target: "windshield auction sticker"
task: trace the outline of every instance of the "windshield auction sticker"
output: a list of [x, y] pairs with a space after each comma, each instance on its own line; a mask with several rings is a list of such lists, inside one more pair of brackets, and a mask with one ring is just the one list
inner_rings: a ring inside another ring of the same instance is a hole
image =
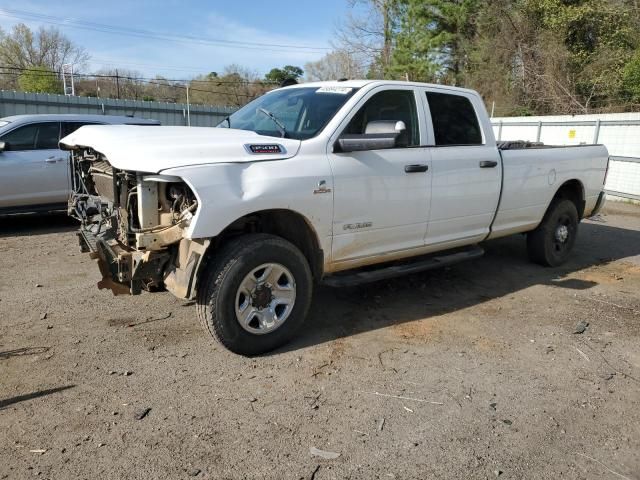
[[353, 89], [349, 87], [331, 86], [320, 87], [316, 92], [317, 93], [326, 93], [345, 94], [349, 94]]

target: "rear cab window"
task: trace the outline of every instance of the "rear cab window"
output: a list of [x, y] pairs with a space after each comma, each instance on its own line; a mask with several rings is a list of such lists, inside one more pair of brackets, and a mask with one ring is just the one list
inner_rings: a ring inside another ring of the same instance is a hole
[[458, 146], [483, 145], [483, 137], [475, 109], [467, 96], [439, 92], [427, 91], [426, 96], [430, 112], [433, 127], [436, 146]]

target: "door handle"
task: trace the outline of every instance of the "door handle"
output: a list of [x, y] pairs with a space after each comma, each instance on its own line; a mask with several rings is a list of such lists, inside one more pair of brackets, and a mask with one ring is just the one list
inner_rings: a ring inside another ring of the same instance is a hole
[[59, 161], [63, 161], [64, 159], [65, 158], [51, 156], [45, 159], [45, 162], [48, 163], [55, 163]]
[[495, 161], [480, 161], [479, 164], [480, 168], [493, 168], [497, 166], [499, 162]]
[[407, 173], [413, 173], [426, 172], [428, 169], [428, 165], [418, 164], [415, 164], [411, 165], [406, 165], [403, 170]]

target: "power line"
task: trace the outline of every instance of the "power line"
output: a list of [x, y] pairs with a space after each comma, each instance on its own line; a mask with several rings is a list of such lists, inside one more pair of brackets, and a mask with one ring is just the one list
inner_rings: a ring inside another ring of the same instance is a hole
[[[223, 95], [234, 97], [253, 98], [257, 95], [232, 92], [189, 87], [187, 85], [178, 83], [162, 83], [162, 81], [167, 82], [171, 80], [146, 79], [116, 75], [98, 75], [74, 73], [75, 77], [92, 79], [90, 78], [96, 78], [118, 80], [133, 80], [152, 85], [174, 88], [185, 89], [189, 88], [189, 91]], [[15, 70], [23, 72], [27, 71], [36, 76], [47, 77], [57, 77], [61, 76], [55, 72], [39, 70], [40, 69], [29, 69], [17, 67], [0, 67], [2, 69], [6, 69]], [[17, 75], [13, 72], [0, 72], [0, 75]], [[245, 84], [248, 82], [232, 82], [236, 84]], [[189, 82], [187, 79], [185, 82]]]
[[112, 59], [95, 57], [92, 57], [86, 62], [97, 65], [125, 66], [146, 67], [152, 67], [164, 70], [183, 72], [189, 72], [202, 73], [203, 69], [202, 67], [190, 66], [168, 66], [156, 64], [120, 61]]
[[[253, 98], [257, 95], [244, 94], [233, 92], [227, 92], [208, 90], [201, 89], [188, 87], [189, 91], [206, 93], [219, 94], [223, 95], [239, 97], [248, 98]], [[152, 81], [145, 81], [144, 83], [161, 86], [176, 88], [187, 89], [187, 85], [173, 84], [165, 84]]]
[[[192, 72], [198, 74], [202, 74], [203, 70], [207, 71], [201, 67], [190, 66], [178, 67], [174, 66], [170, 67], [159, 64], [155, 64], [121, 61], [110, 59], [106, 59], [94, 57], [90, 57], [87, 63], [98, 65], [106, 65], [114, 67], [122, 66], [147, 67], [152, 67], [163, 70], [169, 70], [181, 72]], [[250, 81], [250, 83], [272, 83], [276, 84], [279, 82], [273, 82], [265, 80], [260, 80], [256, 81]], [[209, 81], [207, 80], [189, 80], [192, 81]]]
[[320, 46], [296, 45], [241, 41], [173, 34], [148, 30], [128, 28], [92, 22], [70, 17], [60, 17], [21, 10], [0, 8], [0, 15], [20, 19], [35, 20], [54, 25], [98, 31], [103, 33], [125, 35], [174, 42], [184, 42], [218, 46], [229, 48], [251, 49], [277, 51], [296, 51], [305, 50], [310, 52], [321, 53], [332, 50], [332, 47]]
[[[74, 73], [74, 76], [87, 79], [91, 79], [134, 80], [149, 85], [186, 90], [187, 85], [179, 83], [162, 83], [170, 80], [132, 77], [117, 75], [108, 75], [78, 74]], [[625, 98], [612, 98], [613, 101], [601, 100], [600, 104], [594, 102], [589, 108], [595, 114], [597, 110], [608, 109], [626, 109], [632, 107], [637, 108], [640, 104], [629, 101]], [[243, 93], [196, 88], [189, 86], [189, 92], [195, 92], [222, 95], [229, 97], [246, 98], [251, 99], [256, 97], [256, 94], [247, 94]], [[37, 76], [60, 77], [56, 72], [17, 67], [0, 67], [0, 69], [6, 69], [31, 72]], [[505, 112], [501, 115], [508, 114], [513, 108], [497, 106], [497, 113]], [[535, 97], [539, 101], [557, 101], [557, 97]], [[253, 82], [231, 81], [228, 84], [250, 84]], [[0, 71], [0, 75], [16, 75], [16, 73]], [[191, 82], [188, 80], [181, 80], [181, 82]], [[263, 82], [256, 82], [255, 83], [260, 84]], [[615, 103], [616, 99], [619, 103]]]
[[[142, 77], [112, 74], [86, 73], [78, 73], [74, 72], [74, 77], [89, 78], [116, 78], [134, 81], [161, 81], [181, 83], [212, 83], [218, 86], [226, 84], [263, 85], [278, 85], [278, 82], [267, 80], [232, 80], [218, 79], [215, 76], [205, 80], [193, 79], [176, 79], [152, 77]], [[17, 67], [11, 66], [0, 66], [0, 69], [14, 70], [18, 72], [32, 72], [36, 74], [44, 75], [59, 76], [60, 72], [51, 71], [47, 71], [40, 68]]]

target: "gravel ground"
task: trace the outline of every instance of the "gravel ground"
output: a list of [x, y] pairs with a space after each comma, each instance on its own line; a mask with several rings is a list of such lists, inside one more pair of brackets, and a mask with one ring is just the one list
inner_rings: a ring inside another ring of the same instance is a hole
[[[194, 306], [163, 293], [120, 298], [94, 288], [99, 276], [95, 263], [77, 251], [73, 224], [63, 216], [13, 217], [0, 220], [0, 478], [107, 479], [141, 478], [352, 479], [502, 478], [507, 479], [640, 479], [640, 207], [611, 203], [598, 221], [584, 221], [572, 260], [563, 268], [547, 269], [527, 263], [523, 236], [490, 242], [484, 259], [355, 289], [319, 289], [310, 316], [297, 341], [276, 353], [252, 359], [235, 356], [214, 343], [196, 322]], [[590, 324], [582, 334], [573, 333], [579, 321]], [[312, 448], [340, 454], [320, 456]]]

